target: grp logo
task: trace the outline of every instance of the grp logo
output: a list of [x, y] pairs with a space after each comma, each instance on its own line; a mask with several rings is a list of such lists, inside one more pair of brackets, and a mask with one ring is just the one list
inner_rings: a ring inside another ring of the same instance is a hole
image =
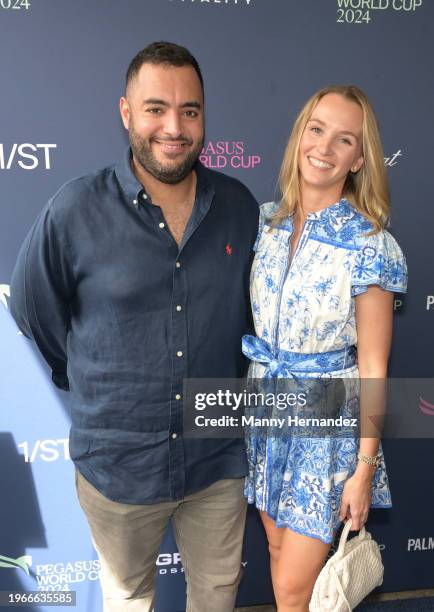
[[260, 164], [262, 160], [261, 156], [248, 152], [245, 142], [241, 140], [239, 141], [209, 141], [203, 148], [199, 159], [203, 165], [208, 168], [221, 170], [228, 167], [235, 169], [254, 169]]
[[[179, 552], [175, 552], [171, 553], [163, 553], [159, 554], [156, 563], [158, 575], [171, 575], [180, 573], [184, 573], [184, 569], [182, 563], [181, 556]], [[244, 569], [247, 565], [248, 561], [243, 561], [241, 564]]]
[[27, 143], [7, 145], [0, 143], [0, 170], [10, 170], [17, 167], [26, 170], [34, 170], [39, 167], [48, 170], [52, 170], [51, 159], [51, 151], [57, 148], [57, 144], [35, 144]]
[[179, 552], [172, 553], [163, 553], [159, 554], [156, 563], [158, 575], [162, 575], [184, 573], [184, 569], [182, 565], [181, 557]]
[[372, 20], [377, 11], [383, 11], [392, 10], [404, 14], [413, 13], [423, 5], [423, 0], [337, 0], [337, 23], [350, 24], [369, 24]]

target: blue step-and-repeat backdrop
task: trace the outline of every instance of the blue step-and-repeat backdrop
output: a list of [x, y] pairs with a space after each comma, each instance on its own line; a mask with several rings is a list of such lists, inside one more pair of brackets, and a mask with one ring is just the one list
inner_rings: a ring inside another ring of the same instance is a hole
[[[97, 612], [102, 609], [98, 578], [99, 567], [86, 523], [75, 497], [72, 465], [68, 453], [69, 414], [66, 396], [53, 387], [46, 368], [29, 341], [20, 335], [8, 311], [10, 277], [20, 244], [44, 203], [66, 180], [112, 163], [122, 155], [127, 139], [118, 114], [118, 99], [122, 95], [125, 69], [137, 51], [153, 40], [169, 40], [185, 45], [197, 56], [204, 74], [206, 89], [207, 134], [202, 163], [243, 180], [261, 202], [273, 198], [279, 166], [293, 119], [304, 101], [319, 87], [333, 83], [357, 83], [369, 93], [380, 121], [393, 198], [392, 231], [407, 254], [410, 276], [409, 295], [395, 300], [395, 327], [391, 375], [399, 377], [433, 377], [434, 253], [431, 246], [434, 229], [433, 107], [434, 103], [434, 2], [430, 0], [68, 0], [0, 0], [1, 114], [0, 157], [0, 590], [76, 591], [78, 612]], [[382, 548], [386, 571], [383, 590], [390, 591], [434, 587], [434, 445], [432, 440], [395, 440], [384, 443], [395, 506], [390, 511], [372, 511], [369, 526]], [[244, 575], [239, 594], [238, 605], [261, 604], [272, 600], [265, 539], [256, 512], [250, 508], [243, 559]], [[172, 536], [168, 532], [158, 559], [158, 612], [184, 611], [184, 572]], [[419, 406], [408, 405], [408, 411], [420, 411]]]

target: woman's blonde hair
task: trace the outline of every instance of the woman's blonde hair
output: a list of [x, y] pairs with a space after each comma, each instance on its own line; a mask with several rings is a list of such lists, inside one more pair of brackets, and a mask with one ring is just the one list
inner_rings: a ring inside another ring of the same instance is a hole
[[330, 93], [338, 94], [345, 98], [359, 105], [363, 112], [362, 151], [364, 162], [360, 170], [355, 173], [349, 172], [343, 189], [343, 195], [374, 225], [374, 233], [385, 227], [388, 223], [390, 206], [388, 182], [378, 124], [374, 111], [365, 93], [359, 88], [353, 85], [338, 85], [323, 88], [313, 95], [307, 102], [296, 119], [291, 135], [286, 148], [280, 172], [279, 183], [282, 196], [279, 208], [274, 216], [273, 221], [277, 223], [296, 211], [301, 205], [301, 198], [299, 180], [298, 155], [301, 137], [317, 103], [326, 95]]

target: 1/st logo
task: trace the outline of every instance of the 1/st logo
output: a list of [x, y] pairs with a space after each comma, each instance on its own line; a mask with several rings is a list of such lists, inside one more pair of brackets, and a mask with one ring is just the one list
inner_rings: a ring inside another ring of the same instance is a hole
[[17, 166], [25, 170], [34, 170], [40, 165], [47, 170], [51, 170], [51, 164], [50, 149], [57, 149], [57, 144], [33, 144], [27, 143], [19, 144], [15, 143], [9, 146], [0, 143], [0, 170], [10, 170], [13, 166]]
[[70, 460], [68, 438], [64, 439], [56, 439], [36, 440], [33, 444], [26, 441], [17, 445], [19, 449], [23, 449], [23, 455], [25, 463], [32, 463], [38, 460], [46, 462], [53, 462], [59, 460]]

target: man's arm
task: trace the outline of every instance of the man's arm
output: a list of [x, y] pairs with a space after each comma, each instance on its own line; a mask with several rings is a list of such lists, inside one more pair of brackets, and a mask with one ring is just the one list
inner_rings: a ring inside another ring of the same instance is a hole
[[43, 356], [51, 368], [53, 381], [60, 388], [68, 391], [66, 343], [67, 334], [70, 326], [70, 305], [74, 287], [69, 248], [56, 221], [56, 212], [50, 202], [42, 211], [26, 238], [19, 254], [12, 277], [10, 303], [12, 316], [23, 333], [34, 340]]

